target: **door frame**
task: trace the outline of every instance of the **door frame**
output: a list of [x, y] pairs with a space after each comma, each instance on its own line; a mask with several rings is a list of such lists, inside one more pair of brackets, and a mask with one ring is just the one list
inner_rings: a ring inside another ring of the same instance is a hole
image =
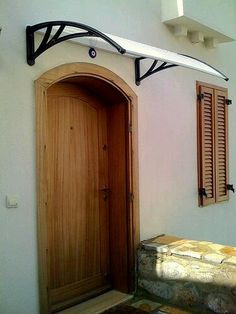
[[127, 227], [128, 235], [128, 268], [130, 276], [129, 281], [130, 292], [134, 291], [135, 287], [135, 261], [136, 249], [139, 243], [140, 238], [139, 217], [138, 164], [138, 145], [137, 96], [126, 82], [113, 72], [103, 67], [97, 65], [85, 63], [70, 63], [61, 65], [46, 72], [35, 81], [36, 109], [36, 150], [37, 192], [37, 226], [38, 248], [39, 278], [40, 308], [40, 312], [43, 314], [49, 313], [48, 286], [48, 280], [47, 257], [48, 252], [47, 243], [47, 182], [46, 178], [47, 171], [47, 167], [45, 155], [46, 148], [47, 102], [47, 89], [52, 85], [64, 79], [82, 76], [93, 77], [104, 81], [111, 85], [111, 87], [116, 88], [127, 99], [128, 111], [128, 123], [132, 125], [132, 132], [129, 131], [127, 152], [128, 154], [128, 165], [127, 169], [129, 180], [130, 201], [127, 210], [128, 223]]

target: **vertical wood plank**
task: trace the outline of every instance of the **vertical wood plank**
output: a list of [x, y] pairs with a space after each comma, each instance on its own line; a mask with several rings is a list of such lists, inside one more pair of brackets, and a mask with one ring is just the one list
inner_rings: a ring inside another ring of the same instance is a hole
[[216, 137], [215, 135], [216, 147], [216, 202], [224, 201], [229, 199], [229, 192], [227, 189], [227, 185], [229, 181], [228, 153], [228, 106], [226, 105], [226, 101], [227, 95], [226, 91], [219, 90], [215, 89], [215, 130]]

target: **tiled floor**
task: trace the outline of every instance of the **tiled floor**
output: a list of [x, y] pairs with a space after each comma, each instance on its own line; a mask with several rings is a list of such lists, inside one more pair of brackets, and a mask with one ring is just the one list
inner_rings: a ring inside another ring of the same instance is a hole
[[58, 312], [58, 314], [97, 314], [101, 313], [106, 310], [121, 303], [125, 302], [129, 300], [134, 296], [126, 294], [113, 290], [96, 297], [87, 301], [65, 310]]
[[104, 312], [104, 314], [126, 314], [130, 313], [137, 314], [169, 314], [194, 314], [198, 313], [205, 314], [201, 311], [202, 312], [194, 312], [182, 309], [174, 306], [166, 305], [151, 300], [146, 298], [142, 298], [138, 300], [134, 301], [135, 299], [134, 297], [134, 299], [126, 303], [110, 309]]

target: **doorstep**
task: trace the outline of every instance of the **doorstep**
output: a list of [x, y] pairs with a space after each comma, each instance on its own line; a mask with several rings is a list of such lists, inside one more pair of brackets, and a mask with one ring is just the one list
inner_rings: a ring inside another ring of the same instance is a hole
[[101, 313], [110, 308], [122, 303], [126, 302], [131, 299], [133, 298], [133, 296], [128, 294], [123, 293], [115, 290], [112, 290], [99, 296], [91, 299], [87, 301], [81, 303], [68, 309], [58, 312], [58, 314], [97, 314]]

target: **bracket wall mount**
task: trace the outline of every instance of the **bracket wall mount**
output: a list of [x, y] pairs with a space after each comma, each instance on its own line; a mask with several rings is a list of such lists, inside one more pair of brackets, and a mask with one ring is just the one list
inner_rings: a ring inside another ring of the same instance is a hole
[[159, 65], [157, 67], [158, 62], [162, 62], [155, 59], [149, 69], [142, 75], [140, 73], [140, 66], [141, 60], [147, 59], [145, 57], [135, 58], [135, 75], [136, 85], [139, 86], [142, 80], [148, 77], [153, 74], [158, 72], [169, 68], [178, 66], [179, 65], [171, 64], [166, 63], [168, 62], [163, 62]]
[[[27, 57], [27, 62], [30, 66], [35, 64], [35, 59], [44, 52], [48, 49], [57, 44], [61, 42], [75, 38], [88, 37], [98, 37], [109, 43], [112, 46], [117, 49], [118, 53], [125, 54], [126, 50], [110, 38], [103, 33], [89, 26], [79, 23], [67, 21], [49, 21], [51, 22], [46, 22], [26, 27], [26, 35]], [[37, 49], [35, 49], [35, 32], [43, 29], [46, 28], [46, 31], [42, 40]], [[61, 35], [67, 26], [72, 27], [79, 31], [68, 35]], [[54, 35], [52, 32], [54, 26], [58, 28]]]

